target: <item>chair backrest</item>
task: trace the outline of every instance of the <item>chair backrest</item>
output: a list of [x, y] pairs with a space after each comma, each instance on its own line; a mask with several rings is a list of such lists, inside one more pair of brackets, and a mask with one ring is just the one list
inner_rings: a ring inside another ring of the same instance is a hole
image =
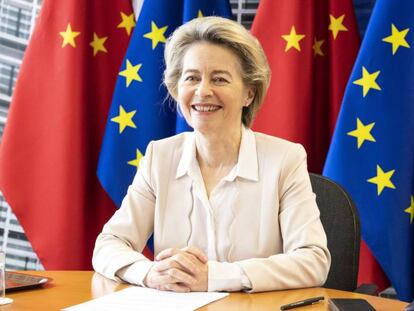
[[355, 291], [357, 284], [360, 243], [360, 226], [359, 217], [354, 203], [351, 198], [343, 188], [332, 180], [320, 175], [310, 173], [310, 178], [313, 190], [316, 195], [316, 199], [320, 212], [320, 217], [327, 236], [328, 246], [332, 259], [331, 266], [327, 280], [323, 287], [349, 291]]

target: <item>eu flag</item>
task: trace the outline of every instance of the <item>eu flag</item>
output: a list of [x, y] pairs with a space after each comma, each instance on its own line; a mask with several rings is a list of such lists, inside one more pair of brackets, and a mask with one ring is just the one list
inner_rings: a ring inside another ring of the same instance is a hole
[[231, 9], [228, 0], [182, 0], [178, 1], [164, 0], [152, 0], [144, 2], [124, 60], [119, 73], [107, 122], [98, 165], [97, 174], [102, 185], [117, 206], [119, 206], [139, 166], [139, 161], [145, 151], [147, 145], [150, 141], [170, 136], [187, 129], [181, 117], [177, 117], [175, 106], [167, 100], [167, 92], [162, 83], [162, 78], [164, 67], [163, 60], [164, 44], [169, 35], [179, 26], [185, 22], [197, 17], [211, 15], [217, 15], [225, 17], [231, 17]]
[[337, 181], [349, 191], [356, 203], [360, 215], [363, 238], [386, 273], [401, 300], [409, 301], [414, 298], [414, 259], [413, 254], [414, 242], [414, 81], [414, 2], [410, 0], [377, 0], [372, 16], [347, 88], [337, 125], [325, 166], [324, 174]]

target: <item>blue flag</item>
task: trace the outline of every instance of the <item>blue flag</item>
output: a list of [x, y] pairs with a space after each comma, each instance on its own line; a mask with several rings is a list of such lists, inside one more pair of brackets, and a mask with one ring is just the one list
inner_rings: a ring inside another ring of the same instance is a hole
[[166, 39], [176, 28], [185, 22], [197, 17], [212, 15], [231, 17], [231, 9], [228, 0], [184, 0], [177, 1], [165, 0], [146, 0], [143, 5], [125, 57], [121, 67], [108, 117], [98, 165], [97, 174], [101, 184], [118, 207], [120, 206], [123, 198], [139, 167], [139, 161], [146, 149], [148, 143], [152, 140], [164, 138], [189, 129], [182, 118], [178, 116], [174, 104], [167, 100], [167, 90], [162, 84], [162, 77], [164, 69], [163, 56]]
[[414, 15], [414, 2], [410, 0], [378, 0], [373, 11], [364, 40], [346, 90], [341, 110], [332, 142], [325, 165], [324, 174], [343, 185], [351, 194], [358, 208], [362, 229], [362, 236], [387, 275], [401, 300], [410, 301], [414, 298], [414, 198]]

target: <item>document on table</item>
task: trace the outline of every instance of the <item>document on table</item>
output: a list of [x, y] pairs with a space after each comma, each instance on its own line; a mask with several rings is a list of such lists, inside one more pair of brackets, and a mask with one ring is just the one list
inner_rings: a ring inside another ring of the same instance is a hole
[[179, 311], [194, 310], [207, 304], [225, 297], [229, 295], [228, 293], [204, 292], [177, 293], [165, 291], [160, 291], [136, 286], [132, 286], [123, 290], [80, 304], [62, 309], [66, 311], [110, 311], [114, 310], [125, 311], [134, 311], [138, 310], [155, 311]]

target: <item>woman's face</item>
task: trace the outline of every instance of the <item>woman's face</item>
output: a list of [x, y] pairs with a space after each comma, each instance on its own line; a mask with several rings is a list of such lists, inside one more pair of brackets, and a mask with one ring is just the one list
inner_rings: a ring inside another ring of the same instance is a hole
[[199, 42], [190, 46], [184, 55], [182, 73], [178, 83], [177, 101], [184, 116], [188, 124], [196, 131], [206, 134], [210, 132], [223, 133], [230, 131], [239, 130], [241, 126], [241, 116], [243, 106], [251, 105], [254, 95], [253, 89], [244, 85], [241, 74], [241, 65], [237, 56], [229, 49], [218, 45], [205, 42]]

